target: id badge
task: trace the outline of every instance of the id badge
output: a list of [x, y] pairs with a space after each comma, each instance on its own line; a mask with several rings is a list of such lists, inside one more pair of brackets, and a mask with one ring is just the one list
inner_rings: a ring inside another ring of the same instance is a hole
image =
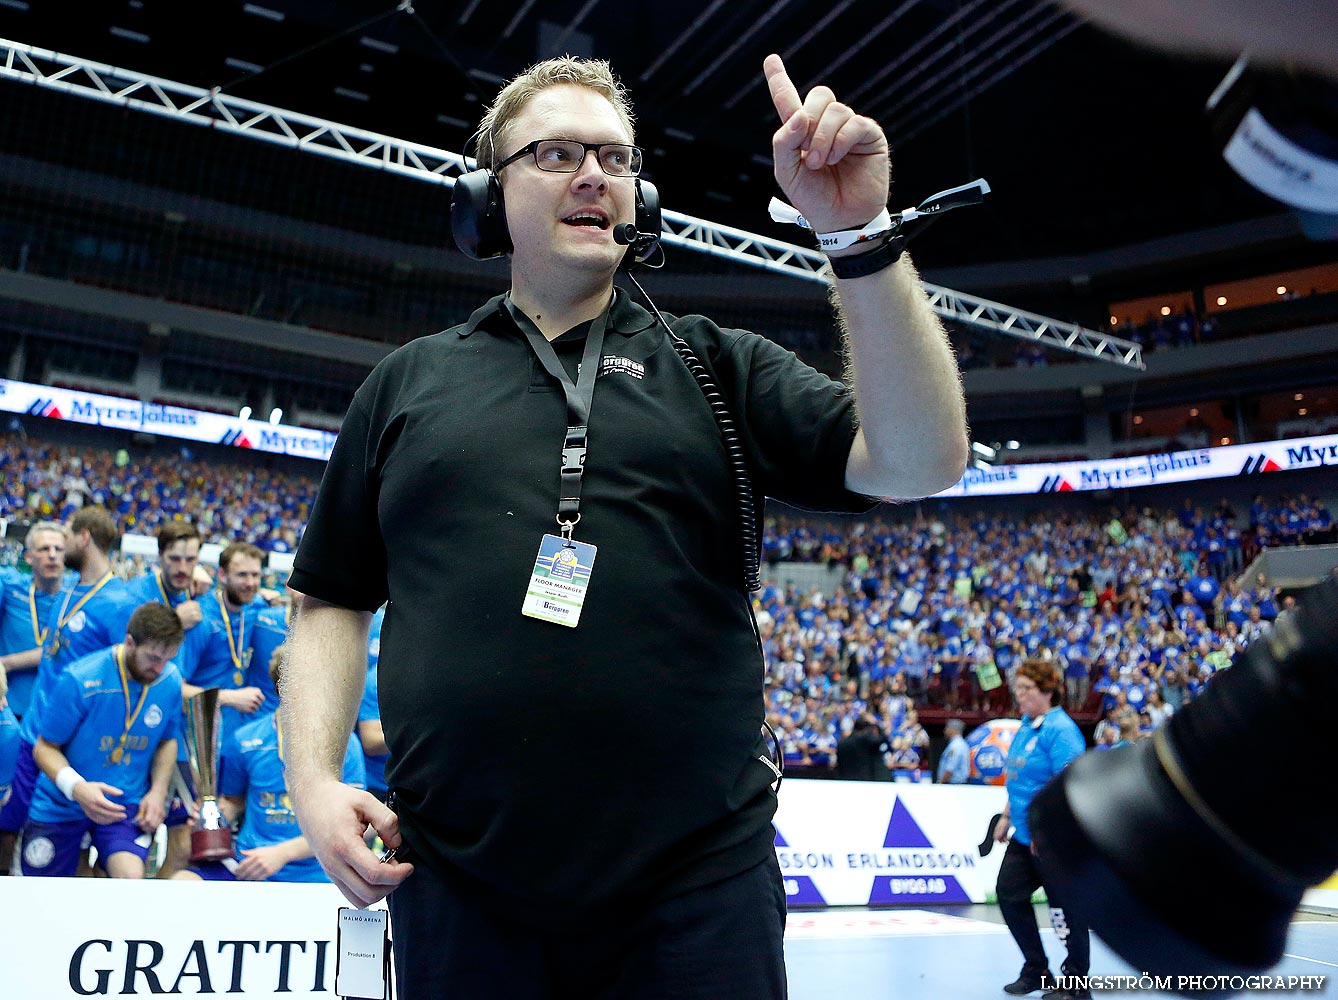
[[346, 1000], [385, 1000], [389, 996], [387, 971], [389, 967], [388, 940], [388, 911], [384, 909], [363, 910], [344, 907], [338, 910], [336, 946], [337, 964], [335, 994]]
[[522, 614], [569, 627], [577, 627], [585, 598], [596, 553], [596, 546], [546, 533], [541, 544], [522, 608]]

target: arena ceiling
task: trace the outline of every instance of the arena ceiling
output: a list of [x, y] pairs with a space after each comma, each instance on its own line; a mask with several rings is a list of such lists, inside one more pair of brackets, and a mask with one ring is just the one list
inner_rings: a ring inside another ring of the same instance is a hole
[[925, 234], [916, 255], [931, 267], [1086, 253], [1218, 225], [1280, 214], [1281, 208], [1242, 183], [1221, 161], [1202, 107], [1229, 63], [1151, 52], [1112, 38], [1043, 0], [680, 0], [671, 4], [602, 0], [421, 0], [413, 8], [387, 0], [272, 0], [184, 3], [179, 0], [112, 0], [70, 8], [41, 0], [0, 0], [0, 36], [46, 48], [457, 151], [500, 82], [536, 59], [562, 50], [608, 58], [631, 90], [639, 113], [639, 142], [649, 151], [648, 172], [669, 208], [798, 242], [798, 231], [771, 223], [764, 207], [776, 188], [770, 174], [769, 140], [776, 123], [760, 69], [765, 53], [781, 51], [800, 89], [824, 81], [843, 99], [884, 123], [894, 146], [895, 201], [910, 204], [933, 192], [983, 175], [995, 189], [986, 206], [961, 213]]

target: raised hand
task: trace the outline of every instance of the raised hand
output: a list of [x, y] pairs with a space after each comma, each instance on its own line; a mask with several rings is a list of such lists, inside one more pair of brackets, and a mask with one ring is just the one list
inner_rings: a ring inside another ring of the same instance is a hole
[[888, 142], [879, 124], [838, 102], [828, 86], [816, 86], [802, 101], [779, 56], [772, 53], [764, 62], [764, 71], [775, 108], [783, 124], [773, 135], [774, 175], [789, 201], [819, 233], [861, 228], [872, 220], [887, 206], [890, 172]]

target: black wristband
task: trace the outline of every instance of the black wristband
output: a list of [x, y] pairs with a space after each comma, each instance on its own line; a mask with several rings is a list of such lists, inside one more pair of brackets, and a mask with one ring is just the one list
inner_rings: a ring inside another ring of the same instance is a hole
[[828, 263], [835, 277], [846, 279], [861, 277], [876, 273], [894, 264], [902, 255], [906, 241], [905, 234], [897, 233], [890, 238], [881, 246], [869, 252], [847, 257], [829, 257]]

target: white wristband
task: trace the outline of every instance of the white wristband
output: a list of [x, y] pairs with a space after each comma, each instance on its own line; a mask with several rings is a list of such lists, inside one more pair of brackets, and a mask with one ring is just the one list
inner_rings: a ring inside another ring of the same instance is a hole
[[[820, 249], [825, 252], [841, 250], [886, 234], [893, 228], [892, 216], [885, 207], [880, 214], [863, 227], [856, 229], [816, 234]], [[769, 205], [769, 213], [775, 221], [792, 224], [812, 230], [811, 224], [795, 209], [779, 199], [773, 197]]]
[[839, 231], [830, 233], [816, 234], [820, 248], [825, 252], [844, 249], [886, 234], [892, 229], [892, 221], [889, 213], [885, 208], [879, 216], [860, 229]]
[[70, 800], [74, 800], [74, 787], [85, 780], [72, 766], [66, 766], [56, 776], [55, 783], [61, 792]]

